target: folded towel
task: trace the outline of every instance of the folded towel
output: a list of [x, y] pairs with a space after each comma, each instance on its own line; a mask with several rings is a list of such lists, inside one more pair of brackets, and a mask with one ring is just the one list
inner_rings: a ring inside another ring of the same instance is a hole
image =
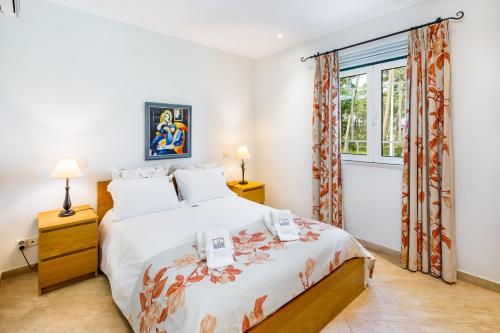
[[298, 226], [293, 222], [293, 216], [289, 210], [271, 210], [270, 214], [271, 218], [271, 223], [281, 241], [291, 241], [300, 239]]
[[[206, 260], [206, 254], [205, 235], [207, 231], [208, 230], [204, 230], [198, 229], [195, 234], [196, 242], [196, 246], [198, 254], [201, 260]], [[231, 241], [231, 249], [234, 250], [234, 248]]]
[[233, 250], [231, 239], [227, 231], [205, 231], [204, 235], [205, 249], [208, 269], [212, 269], [222, 268], [234, 263]]

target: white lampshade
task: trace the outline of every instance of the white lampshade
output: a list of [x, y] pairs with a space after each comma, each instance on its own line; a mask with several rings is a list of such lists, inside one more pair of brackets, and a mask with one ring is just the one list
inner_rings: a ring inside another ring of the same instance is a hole
[[52, 172], [51, 175], [52, 178], [74, 178], [81, 177], [82, 175], [81, 169], [79, 167], [75, 159], [66, 159], [60, 161]]
[[236, 155], [238, 159], [244, 160], [245, 159], [250, 159], [251, 157], [247, 147], [245, 146], [239, 146], [237, 149]]

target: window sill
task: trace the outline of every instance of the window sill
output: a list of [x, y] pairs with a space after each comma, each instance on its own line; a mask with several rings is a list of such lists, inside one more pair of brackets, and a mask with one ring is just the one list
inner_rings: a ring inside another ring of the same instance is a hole
[[404, 165], [400, 164], [392, 164], [388, 163], [372, 162], [359, 161], [349, 160], [342, 160], [342, 164], [345, 165], [361, 166], [368, 167], [392, 169], [402, 170]]

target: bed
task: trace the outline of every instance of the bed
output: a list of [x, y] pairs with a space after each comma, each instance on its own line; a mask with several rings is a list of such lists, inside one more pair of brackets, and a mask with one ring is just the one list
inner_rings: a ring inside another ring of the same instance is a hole
[[[134, 217], [118, 223], [112, 223], [113, 201], [107, 190], [108, 181], [98, 182], [98, 213], [100, 221], [100, 267], [110, 281], [113, 299], [136, 332], [176, 332], [318, 332], [364, 290], [367, 279], [373, 269], [373, 258], [354, 238], [344, 231], [319, 222], [297, 217], [295, 221], [302, 229], [301, 240], [284, 244], [267, 234], [260, 217], [271, 208], [234, 196], [210, 200], [193, 206], [182, 204], [181, 208]], [[209, 271], [197, 257], [194, 239], [195, 230], [207, 226], [231, 230], [235, 247], [236, 263], [222, 271]]]

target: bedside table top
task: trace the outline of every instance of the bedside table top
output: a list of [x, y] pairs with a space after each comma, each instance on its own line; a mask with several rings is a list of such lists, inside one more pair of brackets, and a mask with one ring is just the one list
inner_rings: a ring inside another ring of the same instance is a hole
[[49, 229], [56, 228], [61, 226], [65, 226], [98, 219], [97, 215], [93, 208], [89, 205], [84, 205], [82, 206], [71, 207], [76, 212], [74, 215], [67, 217], [59, 217], [58, 215], [61, 209], [42, 212], [38, 213], [38, 229]]
[[233, 187], [244, 191], [265, 187], [264, 186], [266, 185], [264, 183], [252, 181], [248, 181], [248, 184], [243, 184], [245, 185], [239, 184], [239, 181], [234, 181], [230, 182], [226, 182], [229, 187]]

